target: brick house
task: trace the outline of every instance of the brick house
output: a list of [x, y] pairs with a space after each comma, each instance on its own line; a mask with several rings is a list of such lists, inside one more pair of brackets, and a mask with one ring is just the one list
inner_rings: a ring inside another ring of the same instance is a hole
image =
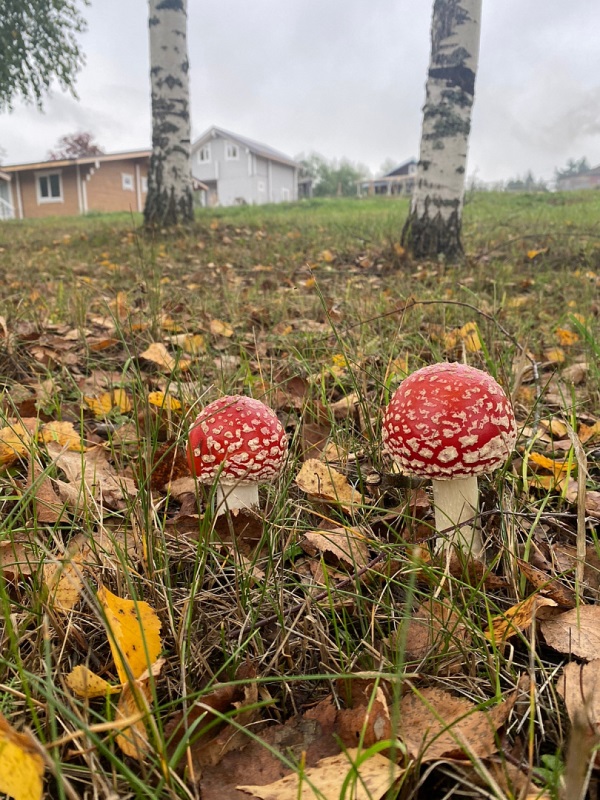
[[0, 219], [13, 218], [17, 219], [53, 216], [71, 216], [90, 212], [143, 211], [147, 189], [147, 179], [150, 149], [71, 159], [11, 165], [3, 165], [0, 174]]

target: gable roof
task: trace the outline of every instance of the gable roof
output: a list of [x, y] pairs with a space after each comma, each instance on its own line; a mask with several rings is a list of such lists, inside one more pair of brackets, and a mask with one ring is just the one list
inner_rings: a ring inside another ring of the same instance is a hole
[[295, 160], [275, 149], [269, 146], [248, 138], [215, 126], [212, 126], [192, 143], [192, 150], [196, 149], [217, 136], [235, 142], [248, 149], [253, 153], [264, 158], [298, 168], [300, 165]]
[[399, 176], [408, 174], [409, 168], [412, 165], [416, 165], [417, 162], [415, 158], [410, 158], [397, 167], [383, 175], [383, 178]]
[[139, 158], [149, 158], [152, 151], [148, 149], [141, 150], [129, 151], [70, 159], [50, 160], [9, 165], [3, 165], [2, 170], [6, 173], [16, 172], [35, 169], [60, 168], [65, 166], [76, 165], [93, 164], [97, 162], [106, 162]]

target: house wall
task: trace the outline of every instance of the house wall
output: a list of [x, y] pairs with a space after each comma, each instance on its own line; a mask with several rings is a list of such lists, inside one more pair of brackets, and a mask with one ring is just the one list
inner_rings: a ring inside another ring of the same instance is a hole
[[557, 183], [557, 188], [562, 191], [570, 191], [594, 188], [600, 188], [600, 174], [593, 174], [589, 175], [585, 174], [559, 179]]
[[[79, 215], [79, 207], [77, 191], [76, 170], [75, 165], [56, 169], [27, 170], [18, 172], [22, 204], [23, 218], [39, 218], [51, 216]], [[62, 187], [62, 200], [58, 201], [38, 203], [37, 190], [37, 181], [39, 176], [54, 172], [60, 172]], [[12, 179], [16, 184], [16, 175]]]
[[[227, 139], [217, 136], [209, 141], [211, 152], [210, 162], [199, 162], [197, 155], [200, 147], [195, 148], [192, 154], [192, 174], [198, 179], [206, 183], [216, 182], [219, 206], [229, 206], [244, 202], [250, 204], [259, 204], [298, 199], [296, 169], [256, 155], [241, 145], [238, 145], [238, 159], [228, 161], [225, 157]], [[287, 189], [289, 196], [285, 198], [283, 189]]]
[[[109, 212], [134, 210], [133, 211], [143, 210], [146, 193], [141, 191], [141, 177], [147, 178], [148, 168], [148, 163], [146, 159], [131, 159], [108, 162], [100, 162], [100, 166], [94, 169], [89, 179], [86, 180], [87, 211]], [[123, 174], [132, 175], [132, 189], [123, 189]], [[138, 177], [135, 164], [139, 165], [139, 199], [141, 203], [141, 209], [138, 209]]]

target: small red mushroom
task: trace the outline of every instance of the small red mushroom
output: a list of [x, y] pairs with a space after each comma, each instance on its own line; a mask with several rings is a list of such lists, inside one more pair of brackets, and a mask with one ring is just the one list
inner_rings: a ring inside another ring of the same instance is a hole
[[406, 378], [394, 394], [384, 414], [382, 432], [385, 449], [403, 469], [416, 475], [432, 479], [436, 527], [439, 531], [456, 525], [456, 534], [448, 538], [449, 543], [457, 544], [478, 558], [483, 554], [483, 547], [480, 530], [461, 523], [476, 515], [478, 508], [477, 476], [490, 472], [503, 464], [515, 445], [517, 433], [515, 419], [509, 400], [500, 385], [488, 374], [476, 368], [456, 363], [439, 363], [418, 370]]
[[287, 452], [287, 440], [285, 432], [274, 411], [259, 401], [249, 397], [236, 395], [222, 397], [206, 406], [200, 413], [190, 429], [187, 456], [191, 471], [201, 484], [217, 482], [216, 501], [218, 513], [223, 513], [225, 509], [252, 508], [259, 506], [258, 489], [259, 482], [272, 480], [281, 472]]

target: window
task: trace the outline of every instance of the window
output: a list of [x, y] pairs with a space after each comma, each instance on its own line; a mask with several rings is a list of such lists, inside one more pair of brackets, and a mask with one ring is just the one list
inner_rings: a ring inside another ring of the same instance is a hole
[[199, 163], [209, 163], [211, 160], [211, 154], [210, 145], [205, 145], [198, 150], [197, 159]]
[[122, 181], [122, 189], [125, 191], [134, 191], [134, 179], [132, 174], [126, 173], [121, 173]]
[[237, 145], [228, 141], [225, 146], [225, 156], [226, 160], [238, 160], [239, 156], [239, 149]]
[[148, 189], [148, 179], [146, 176], [142, 176], [141, 179], [141, 189], [142, 193], [147, 193]]
[[48, 172], [37, 175], [37, 197], [38, 203], [63, 202], [61, 172]]

